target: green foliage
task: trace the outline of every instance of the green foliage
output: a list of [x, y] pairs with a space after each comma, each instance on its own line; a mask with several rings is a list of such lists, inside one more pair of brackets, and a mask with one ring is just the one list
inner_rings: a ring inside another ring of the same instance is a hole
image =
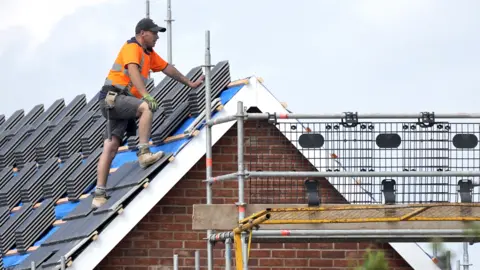
[[364, 260], [362, 265], [358, 266], [356, 266], [355, 270], [388, 270], [389, 268], [388, 260], [385, 257], [385, 253], [382, 251], [373, 251], [369, 249], [367, 249], [365, 254], [364, 255]]
[[[349, 264], [351, 268], [352, 267], [356, 270], [389, 270], [389, 266], [387, 258], [385, 258], [385, 253], [382, 251], [374, 251], [369, 248], [366, 251], [363, 257], [363, 264], [359, 265], [358, 261], [352, 259]], [[439, 238], [433, 238], [430, 242], [432, 248], [437, 250], [437, 265], [442, 269], [450, 269], [451, 259], [454, 255], [450, 250], [446, 249], [443, 243], [443, 239]], [[469, 241], [474, 242], [478, 242], [480, 239], [480, 225], [474, 224], [476, 225], [470, 225], [468, 229], [464, 233], [468, 238]]]

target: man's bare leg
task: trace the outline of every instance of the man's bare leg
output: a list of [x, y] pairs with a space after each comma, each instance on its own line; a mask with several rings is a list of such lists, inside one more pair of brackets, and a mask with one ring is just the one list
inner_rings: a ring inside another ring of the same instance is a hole
[[142, 168], [145, 168], [151, 165], [157, 161], [163, 156], [163, 152], [160, 152], [153, 154], [150, 151], [149, 145], [149, 141], [151, 134], [151, 128], [153, 116], [152, 112], [149, 108], [147, 103], [143, 102], [139, 107], [137, 113], [139, 116], [139, 138], [138, 151], [137, 155], [139, 160], [139, 163]]
[[153, 118], [153, 114], [149, 108], [147, 103], [143, 102], [138, 108], [137, 115], [139, 118], [139, 126], [138, 130], [139, 136], [139, 144], [142, 145], [148, 145], [151, 134], [151, 127]]
[[112, 136], [112, 141], [106, 139], [104, 142], [104, 146], [103, 151], [99, 158], [99, 161], [97, 167], [97, 180], [94, 198], [92, 204], [94, 208], [100, 207], [101, 205], [105, 203], [106, 199], [106, 185], [112, 161], [116, 154], [120, 145], [120, 139], [116, 136]]

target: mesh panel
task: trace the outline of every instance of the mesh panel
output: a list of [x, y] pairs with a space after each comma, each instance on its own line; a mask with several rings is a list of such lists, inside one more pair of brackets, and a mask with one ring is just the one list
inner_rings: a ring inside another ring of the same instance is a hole
[[[480, 156], [478, 142], [480, 125], [476, 123], [464, 123], [438, 122], [431, 126], [424, 126], [416, 121], [407, 121], [391, 122], [377, 121], [359, 122], [353, 126], [343, 125], [342, 121], [313, 121], [295, 121], [276, 123], [276, 128], [271, 129], [266, 121], [246, 122], [245, 129], [245, 153], [246, 169], [253, 171], [371, 171], [375, 172], [384, 171], [472, 171], [480, 168]], [[329, 177], [328, 181], [320, 178], [320, 191], [322, 203], [353, 203], [366, 204], [385, 203], [382, 180], [395, 180], [395, 203], [421, 203], [460, 202], [457, 186], [460, 180], [471, 180], [474, 184], [479, 182], [478, 177], [427, 177]], [[249, 203], [306, 203], [305, 178], [297, 177], [250, 177], [246, 182], [246, 193]], [[472, 194], [472, 202], [479, 202], [478, 188], [474, 188]], [[342, 196], [329, 185], [341, 192]]]

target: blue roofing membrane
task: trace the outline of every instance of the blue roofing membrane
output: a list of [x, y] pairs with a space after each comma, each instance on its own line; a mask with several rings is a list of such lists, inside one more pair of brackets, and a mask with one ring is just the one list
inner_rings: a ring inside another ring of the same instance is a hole
[[[96, 162], [88, 160], [90, 156], [93, 160], [96, 149], [92, 149], [89, 157], [83, 158], [78, 166], [70, 172], [64, 172], [65, 178], [61, 180], [67, 193], [59, 194], [58, 198], [63, 198], [63, 202], [54, 205], [55, 220], [60, 221], [50, 225], [47, 230], [37, 232], [29, 243], [24, 244], [24, 248], [31, 248], [26, 252], [22, 254], [18, 251], [17, 243], [2, 252], [3, 267], [7, 269], [29, 269], [31, 260], [36, 261], [36, 267], [49, 265], [53, 260], [46, 257], [53, 249], [68, 252], [69, 244], [74, 244], [91, 232], [78, 233], [76, 238], [72, 231], [77, 227], [81, 228], [82, 222], [88, 218], [88, 222], [98, 224], [93, 226], [99, 226], [115, 213], [115, 209], [111, 208], [105, 209], [90, 210], [86, 204], [90, 205], [89, 201], [84, 196], [78, 200], [69, 201], [65, 199], [67, 195], [75, 193], [71, 183], [75, 183], [75, 176], [81, 172], [81, 168], [91, 166], [87, 176], [82, 175], [82, 179], [86, 178], [90, 179], [87, 186], [82, 187], [77, 195], [88, 194], [92, 191], [96, 177]], [[186, 137], [178, 140], [151, 147], [152, 152], [164, 151], [175, 157], [193, 137]], [[218, 90], [215, 98], [212, 94], [212, 99], [220, 97], [220, 104], [225, 105], [244, 85], [242, 84], [227, 88], [230, 78], [228, 73], [228, 81], [223, 79], [225, 85]], [[128, 149], [117, 154], [112, 163], [111, 169], [120, 169], [123, 165], [138, 161], [134, 149]], [[22, 207], [27, 207], [32, 204], [26, 204], [23, 200], [9, 207], [9, 211], [15, 207], [20, 208], [6, 216], [7, 221], [16, 217], [20, 220], [15, 230], [19, 228], [28, 217], [28, 215], [22, 220], [20, 215]], [[129, 179], [128, 183], [117, 174], [118, 184], [111, 190], [122, 190], [122, 194], [138, 187]], [[197, 116], [195, 115], [182, 120], [181, 124], [169, 136], [181, 135], [195, 120]], [[162, 168], [159, 164], [157, 167], [145, 172], [145, 174], [155, 174]], [[38, 208], [33, 208], [30, 215], [40, 214]], [[65, 241], [56, 241], [63, 235], [69, 235]], [[204, 119], [195, 129], [202, 129], [204, 125]], [[115, 171], [110, 175], [109, 182], [114, 181]], [[6, 229], [4, 222], [0, 229], [0, 233]], [[46, 183], [42, 195], [49, 190]], [[65, 234], [61, 228], [69, 230], [70, 234]], [[69, 217], [73, 210], [75, 210], [75, 217]], [[58, 163], [61, 168], [65, 163]], [[214, 76], [211, 84], [216, 82]], [[216, 116], [216, 110], [211, 116]], [[57, 258], [65, 254], [58, 254]], [[2, 130], [0, 124], [0, 135]], [[18, 174], [13, 171], [13, 175]], [[150, 175], [149, 179], [154, 178]], [[101, 143], [98, 148], [102, 147]]]

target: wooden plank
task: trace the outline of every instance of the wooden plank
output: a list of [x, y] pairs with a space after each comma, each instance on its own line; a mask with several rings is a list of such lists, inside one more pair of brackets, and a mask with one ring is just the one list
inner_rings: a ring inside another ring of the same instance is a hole
[[[227, 85], [228, 88], [240, 85], [245, 85], [249, 83], [249, 78], [244, 78], [246, 79], [241, 79], [233, 81]], [[257, 80], [261, 83], [265, 82], [264, 81], [262, 77], [256, 77]]]
[[[471, 221], [467, 222], [463, 221], [397, 221], [393, 222], [369, 222], [335, 223], [301, 224], [261, 224], [260, 229], [285, 229], [289, 230], [298, 229], [303, 229], [307, 230], [311, 229], [320, 230], [348, 230], [371, 229], [467, 229], [473, 224], [480, 224], [480, 221]], [[192, 225], [192, 229], [203, 231], [209, 229], [221, 231], [232, 231], [238, 224], [238, 213], [237, 206], [225, 204], [215, 204], [209, 205], [193, 204]], [[306, 205], [280, 204], [253, 204], [246, 206], [245, 215], [247, 217], [253, 214], [269, 208], [290, 208], [307, 207]], [[349, 206], [352, 206], [343, 204], [341, 205], [328, 205], [328, 207]]]
[[[58, 200], [57, 201], [55, 204], [58, 205], [65, 203], [69, 203], [68, 198], [65, 197]], [[11, 213], [13, 213], [20, 210], [22, 206], [17, 206], [13, 208], [12, 207]], [[91, 194], [84, 194], [80, 196], [80, 199], [88, 198], [87, 197]], [[36, 203], [33, 207], [33, 208], [37, 208], [41, 206], [43, 204], [41, 203]]]
[[[164, 144], [169, 143], [180, 140], [185, 138], [194, 137], [198, 135], [200, 131], [199, 130], [195, 130], [190, 134], [180, 134], [168, 137], [163, 141]], [[122, 146], [118, 148], [118, 152], [124, 152], [129, 151], [128, 146]], [[149, 143], [150, 146], [153, 146], [153, 144], [151, 140]], [[110, 172], [113, 172], [117, 169], [115, 168], [113, 169], [111, 169]]]
[[198, 135], [200, 132], [199, 130], [195, 130], [190, 134], [180, 134], [173, 136], [167, 137], [164, 141], [164, 143], [168, 143], [180, 140], [186, 138], [194, 137]]
[[242, 79], [234, 81], [233, 81], [227, 85], [228, 88], [240, 85], [245, 85], [249, 83], [249, 79], [248, 78], [246, 79]]

